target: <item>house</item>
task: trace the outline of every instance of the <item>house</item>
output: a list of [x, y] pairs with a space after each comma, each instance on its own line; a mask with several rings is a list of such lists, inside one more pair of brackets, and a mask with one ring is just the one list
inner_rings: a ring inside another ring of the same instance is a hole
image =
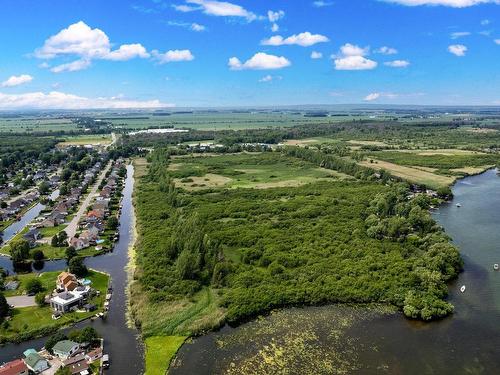
[[93, 209], [87, 213], [87, 218], [93, 218], [102, 219], [106, 216], [105, 215], [104, 209]]
[[29, 374], [29, 370], [26, 364], [20, 359], [16, 359], [16, 360], [9, 362], [5, 363], [2, 365], [0, 365], [0, 375], [27, 375]]
[[32, 371], [36, 374], [41, 372], [44, 371], [50, 367], [50, 366], [47, 360], [40, 356], [38, 353], [34, 352], [29, 354], [28, 355], [24, 360], [25, 363], [31, 371]]
[[54, 345], [53, 350], [54, 355], [58, 356], [60, 359], [65, 360], [71, 357], [76, 353], [77, 353], [81, 346], [77, 343], [69, 340], [63, 340], [58, 342]]
[[89, 367], [88, 363], [84, 360], [80, 361], [72, 364], [68, 366], [67, 366], [70, 370], [73, 375], [88, 375], [90, 374]]
[[31, 354], [37, 353], [37, 351], [35, 349], [31, 348], [26, 350], [23, 352], [24, 357], [26, 357]]
[[42, 221], [36, 226], [39, 228], [46, 228], [58, 226], [57, 225], [55, 221], [54, 218], [50, 217], [48, 217]]
[[69, 244], [71, 246], [75, 248], [75, 250], [80, 250], [86, 248], [90, 246], [90, 243], [87, 238], [74, 237], [70, 239]]
[[89, 363], [91, 363], [101, 358], [103, 354], [102, 348], [97, 348], [93, 350], [86, 353], [85, 358]]
[[100, 210], [104, 211], [108, 210], [109, 204], [109, 200], [103, 199], [99, 200], [97, 200], [93, 205], [93, 210]]
[[40, 233], [39, 229], [32, 227], [28, 232], [23, 235], [23, 239], [27, 241], [30, 245], [32, 247], [34, 247], [36, 245], [36, 241], [42, 238], [41, 231]]
[[91, 290], [90, 286], [84, 286], [78, 285], [71, 291], [65, 291], [57, 294], [49, 300], [50, 305], [55, 312], [65, 313], [70, 311], [74, 309], [79, 309], [84, 305]]
[[56, 282], [56, 286], [58, 290], [71, 291], [73, 291], [78, 285], [77, 279], [76, 276], [70, 273], [66, 272], [62, 272], [62, 273], [58, 275]]

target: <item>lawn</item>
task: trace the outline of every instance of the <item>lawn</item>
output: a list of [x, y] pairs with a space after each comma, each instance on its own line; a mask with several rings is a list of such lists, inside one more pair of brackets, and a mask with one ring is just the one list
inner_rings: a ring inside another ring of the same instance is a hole
[[175, 158], [175, 163], [170, 165], [170, 173], [175, 179], [176, 185], [187, 190], [195, 190], [224, 187], [231, 188], [255, 188], [262, 189], [280, 187], [294, 187], [321, 180], [331, 180], [346, 179], [350, 177], [334, 171], [320, 168], [311, 163], [277, 153], [242, 153], [244, 154], [200, 157]]
[[[0, 325], [0, 341], [11, 340], [17, 341], [21, 337], [25, 338], [37, 336], [41, 330], [45, 330], [56, 329], [88, 318], [95, 315], [96, 311], [92, 312], [75, 312], [64, 314], [59, 320], [52, 320], [52, 311], [50, 307], [37, 307], [29, 307], [13, 309], [12, 316], [7, 325]], [[109, 281], [109, 275], [90, 270], [86, 278], [92, 281], [92, 287], [100, 292], [100, 296], [93, 297], [89, 302], [96, 304], [99, 312], [102, 309]], [[48, 293], [55, 287], [55, 283], [57, 276], [60, 272], [48, 272], [40, 274], [40, 279], [47, 293]], [[35, 274], [17, 275], [21, 283], [19, 290], [23, 290], [23, 285], [31, 278], [36, 277]]]
[[145, 340], [146, 350], [146, 362], [145, 366], [146, 368], [145, 375], [165, 375], [171, 361], [187, 337], [181, 336], [156, 336], [154, 337], [150, 337]]

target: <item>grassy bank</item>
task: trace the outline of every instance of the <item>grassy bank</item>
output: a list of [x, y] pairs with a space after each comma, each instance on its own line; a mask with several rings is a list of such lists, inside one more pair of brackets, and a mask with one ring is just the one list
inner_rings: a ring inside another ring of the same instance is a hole
[[150, 337], [145, 340], [146, 352], [145, 375], [164, 375], [175, 355], [186, 339], [186, 337], [180, 336], [158, 336], [154, 337]]

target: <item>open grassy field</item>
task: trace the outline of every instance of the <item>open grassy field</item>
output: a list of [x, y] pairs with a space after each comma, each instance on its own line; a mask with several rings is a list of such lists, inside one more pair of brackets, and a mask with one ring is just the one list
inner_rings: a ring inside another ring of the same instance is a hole
[[367, 160], [363, 161], [358, 164], [379, 170], [381, 169], [385, 169], [393, 175], [401, 178], [413, 183], [422, 184], [429, 187], [434, 188], [451, 185], [455, 181], [454, 177], [443, 176], [420, 169], [412, 168], [380, 160], [372, 159], [373, 163]]
[[43, 132], [67, 130], [76, 130], [77, 128], [75, 124], [70, 119], [58, 118], [51, 118], [27, 116], [23, 117], [0, 118], [0, 132]]
[[227, 155], [204, 157], [196, 157], [176, 158], [174, 163], [169, 166], [170, 173], [175, 179], [176, 185], [187, 190], [197, 190], [209, 188], [256, 188], [261, 189], [277, 187], [289, 187], [298, 186], [317, 181], [346, 179], [350, 177], [331, 170], [319, 168], [313, 164], [277, 153], [244, 153], [236, 155]]
[[89, 145], [107, 145], [112, 142], [112, 138], [110, 134], [97, 134], [93, 135], [81, 135], [77, 136], [65, 137], [63, 142], [61, 142], [57, 145], [60, 147], [76, 146]]
[[164, 375], [171, 361], [186, 339], [186, 336], [158, 336], [154, 337], [150, 337], [145, 340], [146, 349], [145, 370], [145, 375]]

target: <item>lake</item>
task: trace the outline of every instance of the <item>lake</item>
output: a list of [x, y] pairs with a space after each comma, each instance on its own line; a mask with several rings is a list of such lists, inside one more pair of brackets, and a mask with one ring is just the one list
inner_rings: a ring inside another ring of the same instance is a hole
[[[367, 308], [334, 305], [328, 306], [286, 309], [235, 328], [228, 327], [193, 340], [181, 348], [171, 370], [170, 374], [296, 374], [375, 373], [398, 374], [499, 374], [500, 362], [500, 272], [493, 270], [493, 263], [500, 263], [500, 178], [491, 170], [485, 173], [461, 180], [453, 186], [454, 200], [441, 206], [433, 215], [460, 249], [465, 262], [464, 272], [450, 286], [449, 300], [455, 305], [455, 314], [438, 322], [426, 323], [408, 320], [400, 313], [390, 311], [381, 307]], [[461, 285], [467, 285], [465, 294], [459, 291]], [[456, 203], [461, 203], [462, 207], [456, 207]]]

